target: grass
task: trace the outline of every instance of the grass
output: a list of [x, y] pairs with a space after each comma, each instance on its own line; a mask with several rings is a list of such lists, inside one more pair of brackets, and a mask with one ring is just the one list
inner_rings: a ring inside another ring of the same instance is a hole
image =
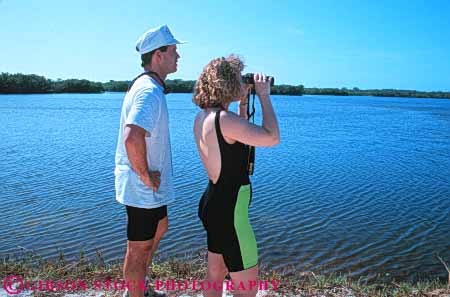
[[[366, 277], [352, 278], [344, 274], [318, 275], [312, 272], [299, 273], [280, 271], [260, 271], [260, 279], [267, 280], [275, 280], [279, 282], [277, 291], [266, 291], [266, 296], [350, 296], [358, 297], [367, 296], [385, 297], [422, 296], [436, 297], [441, 296], [450, 296], [449, 284], [437, 279], [415, 282], [369, 282]], [[84, 251], [80, 251], [77, 261], [66, 261], [62, 251], [57, 260], [45, 260], [31, 251], [27, 251], [13, 256], [5, 257], [0, 260], [0, 281], [4, 279], [9, 275], [15, 275], [34, 282], [41, 280], [52, 280], [56, 281], [71, 280], [111, 280], [122, 280], [122, 262], [105, 262], [100, 250], [96, 252], [96, 256], [90, 259], [86, 258]], [[206, 271], [206, 256], [200, 252], [198, 255], [192, 255], [185, 260], [172, 259], [167, 261], [155, 261], [152, 268], [151, 276], [153, 280], [165, 280], [169, 279], [180, 280], [200, 280], [204, 278]], [[175, 291], [167, 292], [171, 296], [196, 296], [200, 294], [199, 290], [194, 291]], [[45, 291], [36, 290], [33, 296], [64, 296], [66, 291], [52, 293]], [[111, 290], [104, 292], [102, 296], [121, 296], [123, 291]], [[79, 296], [86, 296], [86, 293], [80, 293]]]

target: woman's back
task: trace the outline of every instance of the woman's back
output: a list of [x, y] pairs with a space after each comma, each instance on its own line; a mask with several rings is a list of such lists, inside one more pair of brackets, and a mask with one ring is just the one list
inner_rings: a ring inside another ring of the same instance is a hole
[[[258, 256], [256, 239], [248, 217], [248, 211], [252, 198], [252, 189], [248, 174], [249, 146], [271, 146], [279, 143], [279, 129], [270, 100], [270, 80], [263, 74], [254, 74], [254, 87], [260, 101], [263, 114], [262, 127], [248, 122], [248, 102], [249, 86], [243, 83], [241, 72], [244, 66], [241, 60], [233, 55], [227, 58], [216, 58], [206, 65], [195, 85], [193, 102], [202, 109], [197, 116], [194, 125], [194, 134], [199, 154], [210, 180], [199, 202], [198, 213], [207, 234], [208, 258], [208, 269], [207, 278], [209, 282], [221, 283], [228, 272], [234, 283], [258, 279]], [[239, 295], [255, 297], [258, 288], [249, 289], [244, 292], [237, 290]], [[232, 101], [239, 101], [238, 113], [227, 111]], [[205, 291], [206, 295], [221, 296], [222, 290], [214, 292]]]
[[223, 136], [222, 130], [223, 122], [219, 119], [224, 116], [228, 113], [219, 109], [214, 110], [208, 109], [202, 111], [197, 115], [194, 126], [194, 131], [196, 142], [200, 156], [209, 178], [213, 184], [248, 184], [249, 180], [247, 172], [248, 152], [248, 146]]

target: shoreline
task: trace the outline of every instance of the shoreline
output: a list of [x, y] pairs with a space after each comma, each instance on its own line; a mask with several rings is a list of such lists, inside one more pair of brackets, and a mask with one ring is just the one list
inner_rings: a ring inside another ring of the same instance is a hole
[[[73, 297], [90, 296], [123, 296], [122, 261], [105, 263], [99, 250], [95, 259], [87, 259], [81, 251], [78, 261], [67, 262], [61, 254], [58, 260], [44, 260], [32, 252], [28, 252], [14, 258], [3, 258], [0, 262], [0, 278], [2, 285], [0, 291], [0, 297], [7, 296], [69, 296]], [[257, 296], [355, 296], [399, 296], [450, 296], [450, 273], [446, 264], [440, 259], [449, 274], [448, 283], [443, 279], [433, 278], [415, 282], [401, 281], [367, 281], [365, 277], [352, 278], [344, 274], [319, 275], [312, 272], [297, 272], [283, 275], [276, 271], [259, 271], [259, 291]], [[199, 255], [191, 260], [181, 260], [173, 259], [166, 261], [154, 261], [150, 275], [150, 285], [158, 292], [168, 294], [165, 296], [202, 296], [201, 289], [207, 287], [204, 281], [206, 270], [206, 257]], [[35, 291], [21, 291], [17, 294], [6, 295], [8, 284], [15, 281], [16, 285], [13, 289], [24, 288], [28, 282]], [[226, 278], [223, 284], [223, 296], [231, 296], [231, 289]], [[73, 284], [76, 279], [85, 285], [68, 287], [67, 283]]]
[[[346, 95], [338, 94], [327, 94], [305, 93], [300, 95], [284, 94], [278, 94], [274, 93], [270, 96], [283, 96], [294, 97], [315, 96], [338, 97], [362, 97], [385, 98], [396, 98], [415, 99], [419, 99], [442, 100], [450, 100], [450, 96], [448, 97], [432, 97], [410, 96], [389, 96], [379, 95], [357, 94]], [[102, 92], [58, 92], [36, 93], [0, 93], [0, 96], [17, 95], [41, 95], [76, 94], [91, 95], [89, 94], [95, 95], [113, 93], [121, 93], [125, 94], [125, 91], [104, 91]], [[171, 92], [168, 94], [192, 94], [192, 92]]]
[[[40, 75], [19, 73], [13, 74], [1, 72], [0, 75], [0, 94], [49, 94], [72, 93], [97, 94], [107, 92], [127, 92], [130, 80], [122, 81], [96, 82], [85, 79], [78, 79], [52, 80]], [[344, 87], [338, 88], [318, 87], [306, 87], [301, 84], [296, 85], [282, 84], [277, 84], [272, 87], [271, 91], [272, 95], [284, 95], [291, 96], [314, 95], [343, 96], [362, 96], [385, 97], [418, 98], [450, 99], [450, 91], [425, 91], [405, 89], [394, 89], [390, 88], [374, 89], [361, 89], [357, 87], [350, 88]], [[165, 82], [170, 93], [192, 93], [196, 82], [195, 80], [172, 79], [167, 79]]]

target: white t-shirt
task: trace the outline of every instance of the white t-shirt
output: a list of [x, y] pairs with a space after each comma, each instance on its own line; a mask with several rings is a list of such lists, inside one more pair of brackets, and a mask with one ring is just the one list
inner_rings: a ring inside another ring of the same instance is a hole
[[[116, 200], [125, 205], [142, 208], [155, 208], [166, 205], [174, 200], [174, 194], [171, 150], [169, 130], [168, 111], [165, 96], [163, 93], [163, 88], [153, 79], [146, 74], [137, 79], [130, 90], [125, 96], [122, 107], [118, 140], [115, 159], [115, 178]], [[146, 137], [147, 162], [151, 171], [159, 171], [161, 174], [160, 179], [161, 183], [157, 192], [155, 192], [144, 184], [131, 166], [127, 154], [124, 142], [124, 129], [127, 124], [137, 125], [141, 127], [151, 134]]]

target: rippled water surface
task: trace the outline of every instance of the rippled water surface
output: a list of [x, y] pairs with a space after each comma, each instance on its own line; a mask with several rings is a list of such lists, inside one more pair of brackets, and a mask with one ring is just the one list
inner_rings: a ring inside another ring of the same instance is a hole
[[[340, 272], [369, 276], [388, 273], [400, 277], [410, 277], [418, 274], [446, 276], [445, 269], [434, 256], [436, 252], [450, 262], [450, 100], [360, 97], [305, 96], [301, 97], [272, 96], [281, 129], [281, 143], [278, 147], [257, 149], [255, 174], [252, 178], [254, 193], [250, 214], [259, 246], [260, 260], [265, 267], [284, 270], [311, 271], [322, 273]], [[0, 256], [15, 253], [22, 249], [30, 249], [45, 257], [56, 257], [61, 249], [68, 258], [77, 257], [82, 248], [91, 256], [100, 248], [108, 261], [123, 257], [126, 241], [124, 208], [115, 202], [113, 169], [120, 110], [123, 93], [100, 94], [0, 95], [0, 211]], [[206, 246], [205, 234], [196, 215], [198, 200], [208, 181], [197, 155], [192, 133], [192, 125], [197, 109], [191, 102], [191, 94], [169, 94], [168, 98], [177, 198], [177, 202], [169, 208], [170, 230], [160, 246], [160, 258], [193, 256]]]

